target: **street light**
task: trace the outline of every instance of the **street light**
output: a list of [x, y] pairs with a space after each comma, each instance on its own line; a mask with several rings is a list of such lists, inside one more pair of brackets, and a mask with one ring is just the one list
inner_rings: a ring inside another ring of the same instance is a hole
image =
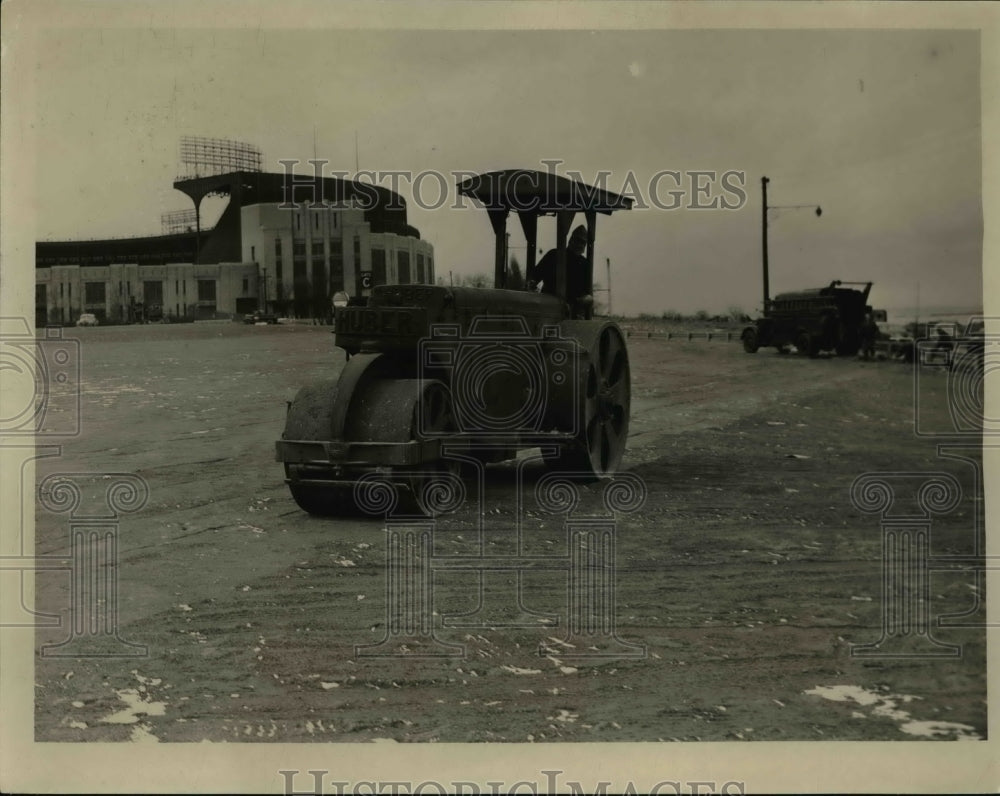
[[767, 185], [770, 180], [765, 176], [761, 178], [762, 192], [762, 256], [763, 278], [763, 310], [766, 314], [769, 301], [768, 241], [768, 218], [767, 214], [769, 210], [802, 209], [814, 209], [817, 218], [823, 214], [820, 205], [767, 206]]

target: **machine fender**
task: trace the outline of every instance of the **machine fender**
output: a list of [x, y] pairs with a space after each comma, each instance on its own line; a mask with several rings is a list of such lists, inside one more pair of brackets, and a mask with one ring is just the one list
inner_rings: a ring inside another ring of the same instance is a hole
[[358, 388], [367, 378], [371, 378], [382, 372], [389, 359], [384, 353], [375, 354], [356, 354], [350, 357], [343, 370], [338, 381], [332, 409], [331, 420], [332, 440], [345, 440], [344, 431], [350, 407], [351, 402]]

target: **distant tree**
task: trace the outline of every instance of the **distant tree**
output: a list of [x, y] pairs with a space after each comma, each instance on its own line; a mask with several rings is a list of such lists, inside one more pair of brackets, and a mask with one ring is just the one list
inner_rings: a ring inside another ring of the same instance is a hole
[[524, 277], [519, 263], [515, 254], [510, 257], [510, 266], [507, 278], [507, 289], [520, 290], [524, 288]]
[[699, 310], [694, 314], [694, 319], [700, 321], [705, 321], [709, 319], [709, 314], [704, 310]]
[[485, 274], [475, 274], [471, 275], [466, 275], [459, 278], [459, 284], [462, 286], [480, 288], [492, 287], [493, 281], [489, 275]]

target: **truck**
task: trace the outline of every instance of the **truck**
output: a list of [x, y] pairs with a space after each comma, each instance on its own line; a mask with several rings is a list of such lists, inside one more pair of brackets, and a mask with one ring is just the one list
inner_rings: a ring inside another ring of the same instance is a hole
[[[773, 347], [781, 354], [788, 353], [791, 346], [801, 355], [816, 357], [822, 351], [832, 351], [841, 356], [855, 356], [862, 346], [866, 316], [875, 322], [885, 322], [887, 316], [885, 310], [874, 310], [867, 302], [873, 282], [845, 282], [835, 279], [828, 286], [779, 294], [765, 303], [763, 316], [742, 331], [740, 338], [746, 353], [755, 353], [762, 347]], [[862, 285], [860, 290], [843, 285]]]

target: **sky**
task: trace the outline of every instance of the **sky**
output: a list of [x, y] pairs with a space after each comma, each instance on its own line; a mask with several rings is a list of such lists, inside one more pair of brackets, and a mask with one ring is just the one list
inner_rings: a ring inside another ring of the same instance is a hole
[[[734, 209], [635, 209], [598, 218], [595, 273], [603, 287], [609, 259], [615, 313], [757, 311], [761, 301], [761, 176], [769, 177], [768, 206], [820, 205], [821, 217], [807, 209], [769, 211], [770, 292], [818, 287], [835, 279], [873, 281], [872, 304], [889, 309], [921, 304], [979, 307], [982, 301], [980, 46], [976, 31], [752, 30], [293, 30], [97, 29], [43, 30], [35, 79], [37, 239], [45, 240], [157, 234], [162, 213], [191, 206], [171, 184], [180, 172], [178, 145], [183, 134], [238, 139], [260, 147], [266, 170], [280, 171], [279, 159], [327, 158], [330, 170], [377, 170], [438, 171], [454, 184], [451, 174], [517, 167], [544, 169], [543, 159], [557, 159], [557, 172], [576, 171], [589, 183], [604, 170], [610, 191], [634, 185], [648, 204], [650, 177], [663, 170], [737, 172], [746, 197], [725, 193]], [[406, 182], [399, 189], [409, 206], [409, 220], [433, 246], [438, 276], [492, 272], [493, 245], [490, 225], [482, 210], [418, 207]], [[513, 252], [523, 262], [523, 243], [516, 222], [511, 224]], [[540, 247], [554, 241], [551, 219], [540, 226]], [[713, 185], [706, 201], [723, 196], [718, 180]], [[433, 201], [437, 183], [429, 179], [424, 188]], [[659, 197], [676, 186], [666, 177]]]

